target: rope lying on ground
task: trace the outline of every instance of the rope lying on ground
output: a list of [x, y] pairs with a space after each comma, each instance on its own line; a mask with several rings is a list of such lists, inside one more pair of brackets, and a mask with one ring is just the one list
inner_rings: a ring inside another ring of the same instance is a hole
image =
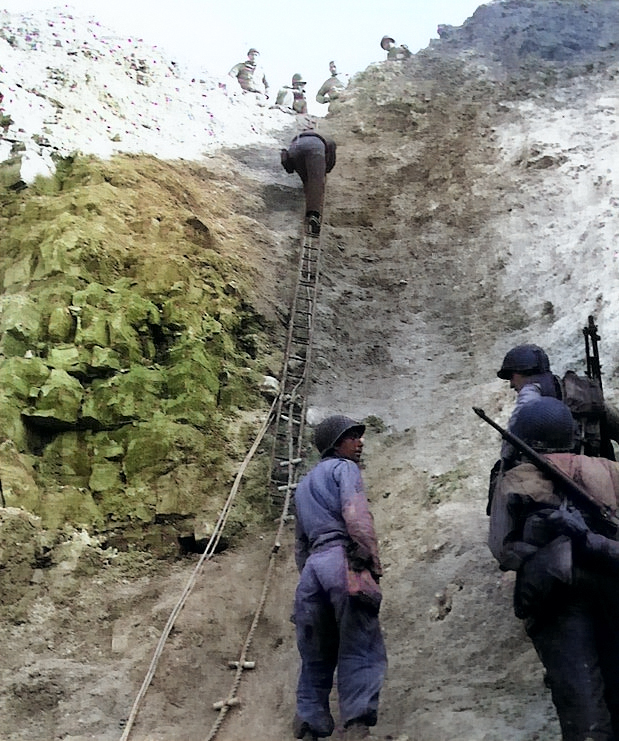
[[166, 641], [179, 614], [187, 600], [195, 584], [200, 571], [205, 561], [213, 555], [218, 544], [245, 471], [270, 425], [278, 398], [273, 401], [268, 415], [253, 444], [240, 467], [228, 497], [225, 503], [210, 539], [182, 593], [181, 597], [172, 611], [160, 638], [146, 676], [135, 700], [120, 741], [127, 741], [136, 718], [142, 701], [153, 678]]

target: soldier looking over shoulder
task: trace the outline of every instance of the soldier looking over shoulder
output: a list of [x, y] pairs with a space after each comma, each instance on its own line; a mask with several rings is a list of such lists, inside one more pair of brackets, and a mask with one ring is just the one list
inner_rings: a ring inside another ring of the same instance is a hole
[[377, 539], [358, 464], [363, 450], [364, 425], [342, 415], [333, 415], [322, 421], [315, 429], [315, 443], [322, 458], [300, 482], [295, 492], [296, 524], [295, 557], [300, 576], [295, 596], [294, 617], [301, 668], [297, 690], [297, 704], [293, 730], [296, 738], [314, 740], [332, 735], [335, 725], [330, 709], [329, 699], [336, 670], [340, 720], [344, 730], [343, 740], [352, 741], [369, 738], [369, 728], [376, 724], [380, 691], [385, 677], [387, 658], [379, 621], [381, 594], [378, 582], [382, 574]]

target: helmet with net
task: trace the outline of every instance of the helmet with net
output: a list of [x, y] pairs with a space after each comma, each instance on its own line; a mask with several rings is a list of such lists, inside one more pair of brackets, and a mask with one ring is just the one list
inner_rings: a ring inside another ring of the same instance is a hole
[[569, 408], [561, 401], [552, 397], [542, 397], [538, 400], [524, 405], [519, 411], [512, 430], [514, 434], [534, 449], [541, 452], [568, 452], [573, 449], [574, 443], [575, 423]]

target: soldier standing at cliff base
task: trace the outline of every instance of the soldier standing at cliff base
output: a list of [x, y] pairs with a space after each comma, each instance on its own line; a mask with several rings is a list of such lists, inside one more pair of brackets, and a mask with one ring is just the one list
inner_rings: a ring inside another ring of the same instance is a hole
[[377, 539], [358, 464], [361, 457], [365, 426], [343, 415], [333, 415], [322, 421], [315, 429], [315, 443], [323, 459], [300, 481], [295, 493], [296, 522], [295, 557], [300, 576], [295, 596], [294, 618], [298, 647], [302, 664], [297, 690], [297, 705], [293, 728], [295, 738], [313, 740], [332, 735], [335, 724], [330, 709], [329, 699], [336, 669], [340, 717], [346, 741], [368, 738], [370, 727], [376, 725], [379, 697], [387, 667], [387, 658], [379, 622], [381, 594], [378, 582], [382, 574]]
[[521, 618], [546, 671], [545, 681], [550, 690], [560, 723], [563, 741], [616, 741], [619, 737], [619, 547], [616, 516], [619, 490], [619, 464], [610, 460], [569, 453], [574, 447], [574, 421], [569, 409], [563, 402], [551, 397], [541, 397], [521, 408], [514, 426], [514, 434], [569, 479], [579, 484], [581, 494], [538, 468], [524, 456], [514, 467], [500, 475], [492, 502], [488, 544], [501, 569], [515, 571], [514, 608], [517, 617]]

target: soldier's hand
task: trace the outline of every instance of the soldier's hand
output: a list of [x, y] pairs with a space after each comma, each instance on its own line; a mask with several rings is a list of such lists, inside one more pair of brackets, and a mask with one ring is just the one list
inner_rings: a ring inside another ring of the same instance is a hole
[[581, 513], [576, 509], [567, 507], [562, 505], [560, 508], [552, 512], [547, 518], [548, 524], [552, 526], [559, 534], [564, 534], [577, 540], [584, 540], [589, 530], [589, 528], [584, 520]]

